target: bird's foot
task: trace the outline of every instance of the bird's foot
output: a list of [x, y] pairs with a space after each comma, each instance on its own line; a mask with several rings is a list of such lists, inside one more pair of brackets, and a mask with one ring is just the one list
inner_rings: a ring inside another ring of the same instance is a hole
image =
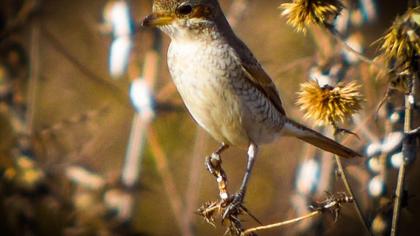
[[242, 213], [244, 208], [242, 204], [243, 202], [243, 194], [241, 193], [236, 193], [228, 199], [223, 203], [222, 203], [224, 210], [222, 217], [223, 220], [232, 218], [232, 217], [236, 218]]
[[[232, 197], [225, 201], [221, 200], [212, 202], [207, 202], [197, 210], [197, 213], [204, 218], [205, 221], [214, 227], [216, 227], [216, 214], [221, 213], [226, 213], [227, 207], [231, 207], [230, 203], [233, 203], [234, 197]], [[226, 229], [225, 235], [229, 235], [238, 236], [242, 234], [244, 230], [241, 221], [239, 217], [242, 213], [242, 209], [236, 207], [236, 211], [229, 210], [230, 213], [226, 215], [226, 218], [222, 218], [222, 224], [228, 227]], [[232, 209], [234, 208], [229, 208]]]
[[[242, 235], [244, 228], [243, 230], [242, 222], [240, 218], [241, 215], [247, 215], [261, 225], [263, 224], [243, 205], [244, 193], [240, 192], [232, 196], [226, 201], [221, 204], [222, 210], [223, 208], [222, 222], [228, 224], [227, 233], [231, 235]], [[254, 233], [250, 235], [255, 235]]]
[[237, 193], [227, 199], [228, 200], [222, 201], [221, 205], [223, 210], [222, 218], [222, 222], [228, 226], [226, 231], [225, 234], [236, 235], [241, 235], [243, 231], [242, 221], [241, 223], [240, 215], [242, 215], [244, 211], [243, 209], [245, 209], [242, 204], [243, 200], [243, 194], [239, 193]]
[[[217, 214], [221, 214], [222, 220], [223, 225], [227, 226], [226, 230], [225, 235], [242, 235], [244, 230], [241, 219], [240, 220], [241, 215], [247, 215], [261, 225], [263, 224], [252, 214], [249, 211], [243, 204], [243, 194], [237, 193], [226, 200], [222, 200], [210, 202], [207, 202], [197, 210], [198, 214], [203, 217], [206, 222], [215, 227], [216, 217]], [[250, 235], [255, 235], [254, 233]]]

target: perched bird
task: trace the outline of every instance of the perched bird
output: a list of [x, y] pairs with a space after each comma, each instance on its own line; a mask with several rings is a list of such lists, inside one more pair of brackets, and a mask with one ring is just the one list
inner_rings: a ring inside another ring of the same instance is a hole
[[279, 136], [293, 136], [325, 150], [346, 158], [359, 156], [361, 155], [327, 137], [288, 118], [284, 110], [277, 90], [271, 79], [249, 49], [233, 32], [217, 0], [155, 0], [153, 4], [153, 13], [145, 18], [142, 23], [144, 27], [158, 27], [172, 39], [168, 51], [168, 64], [171, 76], [185, 104], [195, 121], [222, 145], [212, 156], [219, 156], [221, 152], [230, 146], [244, 146], [248, 148], [248, 157], [247, 168], [240, 189], [229, 201], [229, 205], [225, 211], [224, 217], [242, 204], [259, 146], [271, 142]]

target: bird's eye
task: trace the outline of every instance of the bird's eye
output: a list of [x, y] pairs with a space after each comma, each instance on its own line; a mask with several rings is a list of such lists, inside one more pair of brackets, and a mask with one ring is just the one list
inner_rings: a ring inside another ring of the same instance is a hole
[[187, 4], [184, 4], [180, 6], [177, 9], [177, 13], [181, 15], [186, 15], [190, 14], [193, 10], [193, 7], [191, 5]]

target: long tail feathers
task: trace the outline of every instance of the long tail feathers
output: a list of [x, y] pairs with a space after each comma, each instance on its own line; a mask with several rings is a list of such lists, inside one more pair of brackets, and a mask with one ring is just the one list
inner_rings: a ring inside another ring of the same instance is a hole
[[362, 157], [362, 155], [350, 149], [327, 137], [319, 133], [296, 122], [291, 120], [287, 120], [284, 127], [285, 133], [287, 135], [296, 137], [315, 146], [324, 150], [335, 154], [342, 157], [349, 158], [358, 157]]

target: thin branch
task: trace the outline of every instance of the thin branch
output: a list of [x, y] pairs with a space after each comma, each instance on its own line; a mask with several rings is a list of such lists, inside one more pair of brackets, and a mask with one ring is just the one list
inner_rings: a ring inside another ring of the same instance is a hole
[[338, 167], [339, 175], [343, 183], [348, 195], [353, 199], [353, 202], [352, 202], [357, 214], [365, 229], [368, 233], [370, 235], [372, 235], [371, 230], [370, 232], [369, 227], [367, 221], [363, 215], [361, 209], [361, 208], [356, 198], [350, 185], [346, 174], [341, 161], [340, 157], [336, 155], [334, 155], [337, 166]]
[[[356, 126], [353, 130], [352, 128], [352, 132], [357, 133], [366, 126], [367, 123], [374, 119], [376, 112], [374, 109], [373, 111], [371, 111], [369, 115], [365, 116], [364, 119], [356, 122]], [[343, 145], [347, 144], [352, 140], [353, 136], [345, 136], [341, 142]]]
[[125, 187], [130, 188], [134, 187], [137, 183], [139, 179], [140, 173], [142, 169], [144, 151], [144, 147], [146, 136], [147, 130], [152, 120], [142, 117], [142, 115], [136, 112], [133, 117], [131, 129], [124, 162], [121, 175], [121, 180]]
[[208, 137], [204, 131], [199, 127], [197, 127], [196, 138], [193, 151], [189, 178], [190, 180], [187, 188], [186, 195], [185, 217], [187, 222], [193, 223], [194, 219], [193, 217], [194, 213], [194, 209], [197, 205], [202, 176], [201, 175], [201, 171], [202, 159], [203, 149], [205, 148]]
[[[129, 141], [127, 147], [125, 160], [121, 177], [123, 182], [126, 187], [133, 187], [138, 181], [141, 170], [143, 160], [144, 146], [144, 142], [146, 138], [147, 129], [152, 121], [153, 116], [141, 112], [135, 112], [133, 117], [132, 126]], [[146, 53], [144, 62], [143, 67], [143, 77], [145, 81], [149, 86], [152, 93], [156, 82], [159, 64], [159, 54], [155, 50], [160, 48], [160, 44], [156, 43], [156, 49], [154, 48], [150, 50]], [[139, 76], [136, 72], [130, 76]], [[156, 40], [159, 42], [161, 40]]]
[[362, 54], [362, 53], [356, 50], [352, 47], [345, 41], [343, 36], [335, 29], [333, 25], [325, 24], [324, 24], [326, 29], [341, 46], [345, 49], [352, 53], [362, 61], [369, 64], [374, 66], [379, 69], [386, 71], [386, 72], [390, 72], [390, 69], [383, 65], [378, 63]]
[[276, 77], [286, 72], [289, 72], [290, 70], [299, 66], [305, 66], [310, 65], [313, 60], [314, 62], [314, 57], [312, 56], [304, 56], [306, 57], [299, 58], [295, 60], [283, 65], [279, 68], [278, 67], [274, 74], [276, 75]]
[[334, 38], [337, 42], [341, 44], [341, 46], [345, 48], [347, 50], [353, 53], [361, 60], [369, 64], [371, 64], [376, 66], [379, 68], [383, 68], [383, 66], [377, 64], [372, 60], [365, 56], [360, 52], [354, 49], [349, 45], [346, 43], [342, 35], [335, 29], [333, 25], [325, 24], [325, 27], [328, 31]]
[[303, 220], [311, 218], [316, 216], [323, 212], [319, 210], [316, 210], [304, 216], [303, 216], [293, 219], [281, 222], [263, 226], [261, 226], [245, 230], [242, 234], [243, 236], [248, 235], [249, 235], [258, 231], [276, 228], [291, 224], [299, 222]]
[[177, 190], [174, 179], [169, 167], [167, 157], [159, 143], [157, 136], [153, 128], [151, 126], [148, 131], [148, 141], [152, 152], [156, 162], [158, 172], [162, 179], [163, 184], [166, 192], [176, 221], [183, 236], [192, 236], [193, 234], [191, 228], [184, 218], [183, 210], [183, 206], [180, 194]]
[[[391, 234], [389, 235], [393, 236], [397, 235], [399, 226], [399, 221], [401, 208], [402, 194], [403, 196], [406, 174], [407, 166], [409, 162], [415, 155], [415, 141], [413, 141], [413, 138], [408, 136], [404, 141], [402, 150], [404, 155], [402, 163], [399, 170], [397, 186], [395, 193], [395, 197], [393, 213], [392, 221]], [[417, 76], [413, 74], [413, 81], [410, 93], [405, 96], [405, 111], [404, 132], [408, 133], [412, 131], [413, 121], [413, 107], [415, 103], [416, 90], [416, 86]]]
[[120, 101], [123, 101], [124, 104], [129, 104], [128, 100], [124, 92], [115, 85], [109, 82], [98, 75], [84, 64], [78, 60], [76, 56], [75, 56], [68, 50], [66, 46], [61, 43], [59, 39], [52, 34], [48, 29], [41, 25], [40, 30], [43, 36], [50, 44], [55, 50], [63, 56], [74, 66], [83, 74], [89, 79], [100, 84], [114, 92], [113, 94], [117, 94]]
[[366, 220], [361, 211], [361, 208], [358, 202], [354, 196], [354, 194], [350, 185], [348, 181], [347, 176], [342, 165], [342, 164], [341, 160], [339, 156], [335, 155], [335, 158], [340, 176], [343, 183], [346, 189], [348, 195], [354, 199], [353, 204], [357, 214], [365, 229], [369, 234], [370, 235], [372, 235], [369, 229], [369, 227]]

